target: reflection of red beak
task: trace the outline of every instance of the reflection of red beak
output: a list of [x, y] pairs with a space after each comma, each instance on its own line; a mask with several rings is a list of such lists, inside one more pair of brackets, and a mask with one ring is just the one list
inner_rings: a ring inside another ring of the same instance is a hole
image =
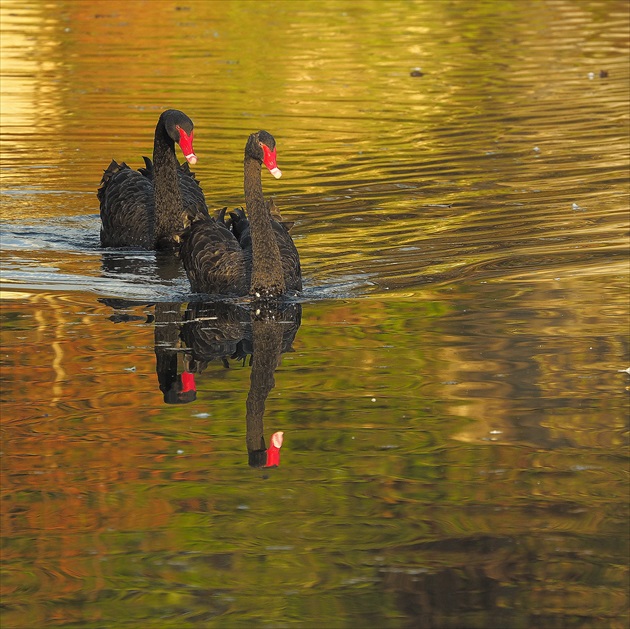
[[190, 135], [186, 134], [186, 133], [183, 129], [179, 128], [179, 132], [180, 136], [179, 144], [186, 160], [192, 165], [196, 164], [197, 158], [194, 153], [193, 146], [193, 138], [194, 132], [191, 131]]
[[283, 435], [284, 433], [280, 431], [273, 434], [271, 438], [271, 444], [267, 451], [267, 459], [266, 463], [264, 467], [274, 467], [279, 466], [280, 462], [280, 449], [282, 445], [283, 441]]
[[181, 377], [181, 383], [182, 387], [181, 392], [196, 391], [196, 386], [194, 378], [194, 374], [189, 372], [183, 372], [180, 377]]

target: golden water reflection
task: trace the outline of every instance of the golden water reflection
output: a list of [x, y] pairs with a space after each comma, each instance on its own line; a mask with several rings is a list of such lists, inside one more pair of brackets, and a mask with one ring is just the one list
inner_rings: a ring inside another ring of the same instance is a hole
[[[3, 349], [12, 359], [3, 366], [3, 390], [11, 390], [11, 400], [3, 403], [5, 509], [2, 516], [10, 569], [2, 585], [13, 603], [5, 617], [16, 626], [43, 625], [50, 604], [64, 623], [79, 618], [65, 601], [89, 591], [101, 621], [151, 608], [155, 586], [174, 592], [173, 614], [227, 613], [223, 596], [268, 608], [258, 589], [260, 560], [270, 588], [291, 588], [303, 614], [308, 612], [311, 584], [324, 579], [332, 585], [318, 595], [331, 602], [344, 589], [348, 570], [373, 594], [363, 599], [358, 589], [347, 593], [344, 614], [354, 616], [353, 604], [361, 600], [373, 614], [385, 613], [372, 596], [384, 596], [388, 610], [447, 579], [460, 593], [459, 618], [471, 615], [470, 589], [459, 583], [465, 556], [467, 578], [489, 593], [498, 588], [512, 613], [527, 614], [524, 601], [535, 597], [541, 613], [558, 618], [576, 613], [622, 615], [624, 606], [623, 571], [616, 561], [626, 495], [623, 481], [624, 421], [623, 376], [613, 369], [620, 338], [594, 326], [588, 316], [599, 296], [584, 295], [584, 310], [572, 319], [570, 336], [555, 328], [554, 321], [568, 317], [562, 310], [523, 310], [501, 315], [496, 301], [508, 297], [502, 289], [469, 288], [469, 293], [442, 288], [424, 299], [305, 304], [303, 322], [292, 353], [282, 355], [266, 405], [265, 430], [285, 431], [281, 466], [265, 472], [264, 482], [247, 472], [245, 408], [251, 367], [209, 365], [196, 376], [197, 400], [183, 405], [165, 405], [156, 372], [156, 357], [172, 320], [184, 325], [184, 305], [132, 306], [117, 312], [89, 297], [42, 294], [3, 302]], [[437, 614], [448, 601], [438, 598], [409, 614]], [[20, 573], [23, 563], [34, 565], [27, 585]], [[596, 570], [590, 558], [594, 546], [605, 571]], [[557, 594], [539, 598], [530, 583]], [[578, 338], [585, 355], [571, 353]], [[554, 389], [569, 373], [571, 384]], [[27, 538], [32, 551], [17, 548]], [[124, 601], [132, 595], [135, 612]]]

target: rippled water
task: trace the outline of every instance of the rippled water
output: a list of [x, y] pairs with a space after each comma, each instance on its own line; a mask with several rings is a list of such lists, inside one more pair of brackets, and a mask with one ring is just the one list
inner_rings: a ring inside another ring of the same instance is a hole
[[[629, 21], [626, 1], [334, 2], [4, 2], [2, 6], [1, 254], [2, 322], [2, 627], [277, 627], [625, 627], [627, 622], [629, 313]], [[166, 107], [180, 107], [195, 120], [196, 171], [211, 207], [242, 205], [242, 150], [248, 134], [264, 127], [276, 136], [282, 179], [265, 178], [264, 187], [290, 221], [302, 261], [305, 289], [301, 298], [267, 321], [232, 304], [194, 304], [180, 265], [149, 252], [100, 250], [96, 187], [112, 157], [138, 167], [151, 152], [155, 120]], [[283, 433], [282, 448], [274, 453], [272, 434]]]

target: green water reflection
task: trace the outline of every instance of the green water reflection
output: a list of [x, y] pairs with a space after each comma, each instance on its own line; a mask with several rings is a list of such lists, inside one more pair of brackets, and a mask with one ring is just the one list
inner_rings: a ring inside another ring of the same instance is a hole
[[246, 363], [210, 363], [197, 378], [197, 400], [186, 405], [164, 406], [156, 372], [155, 330], [184, 316], [184, 306], [127, 308], [128, 319], [112, 318], [113, 309], [95, 301], [36, 296], [29, 310], [18, 304], [5, 308], [5, 349], [15, 361], [3, 374], [15, 401], [5, 403], [4, 504], [6, 623], [19, 627], [79, 621], [82, 626], [178, 626], [221, 618], [220, 625], [259, 622], [346, 626], [340, 618], [387, 627], [422, 622], [435, 626], [579, 626], [585, 614], [592, 626], [604, 626], [624, 610], [627, 501], [624, 452], [625, 374], [614, 373], [608, 358], [617, 341], [578, 326], [573, 332], [597, 350], [587, 365], [573, 366], [573, 400], [549, 388], [556, 362], [565, 354], [566, 336], [544, 334], [548, 310], [529, 320], [534, 334], [474, 329], [478, 313], [462, 314], [456, 296], [435, 301], [373, 300], [306, 304], [292, 353], [284, 354], [266, 405], [264, 434], [284, 430], [281, 466], [266, 470], [249, 469], [245, 433], [245, 409], [251, 369]]

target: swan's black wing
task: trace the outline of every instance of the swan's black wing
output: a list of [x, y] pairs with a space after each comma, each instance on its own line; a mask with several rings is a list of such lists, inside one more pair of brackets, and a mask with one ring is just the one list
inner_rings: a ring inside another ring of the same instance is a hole
[[104, 172], [97, 194], [100, 203], [101, 231], [101, 245], [105, 247], [118, 247], [133, 246], [153, 249], [154, 215], [155, 210], [152, 179], [147, 175], [129, 168], [124, 162], [120, 164], [113, 160]]
[[194, 173], [189, 169], [189, 164], [186, 162], [178, 168], [179, 183], [181, 188], [184, 211], [190, 220], [195, 220], [202, 217], [210, 217], [202, 189]]
[[301, 270], [299, 254], [287, 227], [285, 224], [277, 221], [272, 221], [272, 225], [280, 252], [286, 288], [289, 291], [301, 291], [302, 287]]
[[212, 294], [235, 295], [246, 295], [249, 287], [249, 273], [244, 252], [234, 235], [223, 223], [209, 217], [195, 221], [181, 234], [180, 257], [187, 274], [193, 292]]
[[299, 254], [295, 245], [289, 233], [295, 222], [285, 221], [278, 210], [273, 199], [270, 199], [267, 203], [272, 219], [272, 225], [280, 252], [286, 288], [289, 291], [302, 291], [301, 269]]
[[[154, 169], [151, 159], [144, 157], [145, 166], [137, 171], [133, 170], [124, 163], [118, 164], [114, 159], [104, 173], [97, 195], [100, 201], [101, 231], [101, 245], [105, 247], [122, 247], [131, 246], [155, 249], [154, 234], [155, 215], [154, 194]], [[187, 163], [178, 167], [178, 176], [184, 209], [182, 220], [182, 228], [192, 220], [209, 216], [203, 192], [194, 174]]]

